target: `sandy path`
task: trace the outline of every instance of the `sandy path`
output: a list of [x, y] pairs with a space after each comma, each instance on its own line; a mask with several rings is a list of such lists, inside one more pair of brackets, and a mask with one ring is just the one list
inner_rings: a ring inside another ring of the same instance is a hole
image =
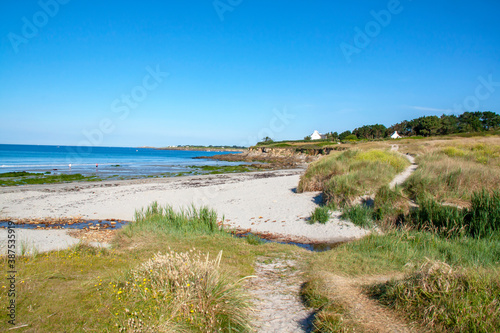
[[311, 309], [306, 309], [302, 303], [299, 295], [300, 287], [304, 281], [302, 277], [302, 273], [297, 268], [297, 263], [295, 259], [277, 258], [258, 258], [255, 267], [255, 272], [256, 278], [251, 279], [249, 289], [256, 300], [256, 311], [258, 332], [281, 332], [285, 333], [294, 332], [309, 332], [313, 329], [312, 322], [314, 311]]
[[335, 297], [336, 302], [340, 302], [346, 309], [354, 320], [368, 332], [397, 332], [404, 333], [416, 331], [393, 312], [387, 309], [374, 300], [370, 298], [362, 292], [362, 286], [375, 283], [383, 283], [389, 280], [393, 276], [378, 276], [355, 278], [350, 277], [348, 278], [328, 273], [325, 273], [324, 280], [329, 287], [329, 293]]
[[[404, 184], [405, 182], [417, 168], [419, 166], [415, 163], [415, 159], [413, 156], [405, 154], [400, 154], [409, 160], [411, 164], [411, 165], [406, 168], [403, 172], [399, 174], [390, 182], [389, 187], [392, 189], [396, 187], [396, 186], [400, 186]], [[397, 151], [399, 150], [399, 146], [394, 144], [391, 148], [392, 151]]]
[[215, 209], [221, 217], [225, 217], [225, 225], [255, 231], [291, 236], [297, 240], [331, 242], [343, 241], [361, 237], [370, 232], [357, 227], [348, 222], [337, 219], [330, 223], [309, 225], [306, 220], [320, 201], [320, 192], [294, 193], [302, 170], [283, 170], [278, 171], [223, 175], [198, 176], [163, 179], [149, 179], [130, 181], [60, 184], [36, 186], [9, 187], [0, 189], [0, 218], [29, 218], [81, 216], [86, 219], [105, 219], [110, 218], [128, 220], [133, 220], [135, 210], [143, 208], [156, 201], [163, 205], [169, 204], [176, 208], [189, 206], [193, 203], [198, 206], [205, 205]]

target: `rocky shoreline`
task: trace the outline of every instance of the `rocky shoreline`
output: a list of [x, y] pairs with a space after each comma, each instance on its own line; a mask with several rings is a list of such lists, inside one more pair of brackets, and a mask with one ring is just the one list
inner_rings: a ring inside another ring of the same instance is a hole
[[195, 157], [195, 159], [209, 159], [223, 161], [252, 163], [253, 166], [260, 169], [269, 169], [273, 170], [284, 169], [306, 168], [307, 164], [318, 159], [323, 155], [323, 151], [316, 150], [303, 152], [285, 148], [270, 148], [264, 147], [260, 148], [256, 148], [252, 148], [245, 152], [237, 154], [230, 154]]

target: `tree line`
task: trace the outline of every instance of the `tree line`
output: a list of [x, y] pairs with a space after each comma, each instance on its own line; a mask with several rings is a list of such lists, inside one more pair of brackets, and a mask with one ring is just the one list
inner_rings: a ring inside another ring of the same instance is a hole
[[341, 141], [346, 140], [369, 139], [368, 140], [385, 138], [390, 136], [396, 131], [402, 136], [421, 136], [426, 137], [440, 135], [446, 135], [458, 133], [479, 132], [496, 130], [500, 129], [500, 115], [490, 111], [478, 111], [476, 112], [465, 112], [458, 116], [454, 115], [430, 116], [424, 116], [409, 121], [405, 120], [389, 127], [379, 124], [371, 125], [367, 125], [357, 128], [352, 131], [348, 130], [341, 133], [333, 132], [326, 134], [328, 140], [334, 141], [339, 140]]

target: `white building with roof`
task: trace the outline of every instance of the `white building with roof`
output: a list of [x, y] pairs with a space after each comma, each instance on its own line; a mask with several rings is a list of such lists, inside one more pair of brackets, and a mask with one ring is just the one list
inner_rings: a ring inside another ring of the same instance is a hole
[[392, 139], [397, 139], [402, 138], [398, 133], [396, 130], [391, 136]]
[[310, 135], [312, 141], [313, 140], [317, 140], [326, 139], [326, 135], [320, 134], [316, 129], [313, 133], [313, 134]]

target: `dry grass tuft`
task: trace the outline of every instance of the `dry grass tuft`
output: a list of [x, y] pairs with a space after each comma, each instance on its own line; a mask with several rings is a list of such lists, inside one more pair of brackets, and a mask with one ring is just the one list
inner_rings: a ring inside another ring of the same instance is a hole
[[[251, 330], [249, 319], [251, 307], [248, 297], [243, 291], [240, 281], [236, 281], [220, 269], [221, 251], [215, 259], [210, 259], [208, 254], [204, 255], [200, 252], [192, 250], [182, 253], [171, 251], [165, 254], [158, 253], [152, 258], [130, 272], [124, 282], [118, 283], [111, 286], [116, 294], [129, 308], [124, 309], [124, 315], [121, 327], [122, 331], [132, 331], [142, 326], [153, 331], [164, 332], [169, 328], [174, 327], [178, 330], [187, 330], [191, 332], [220, 331], [242, 332]], [[140, 323], [134, 314], [141, 313], [145, 308], [153, 315]]]

